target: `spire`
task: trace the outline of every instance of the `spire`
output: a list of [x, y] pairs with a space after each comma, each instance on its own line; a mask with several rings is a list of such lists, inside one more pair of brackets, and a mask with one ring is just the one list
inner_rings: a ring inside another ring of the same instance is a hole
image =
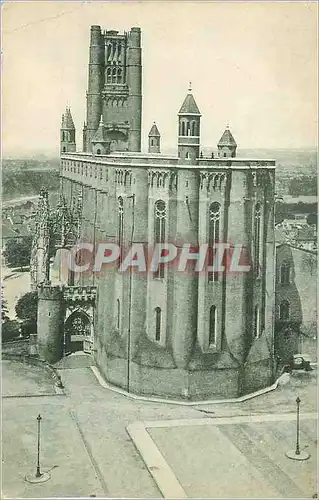
[[148, 135], [148, 137], [160, 137], [160, 134], [155, 122], [156, 121], [154, 121], [152, 126]]
[[93, 143], [102, 143], [109, 142], [107, 139], [106, 134], [106, 130], [103, 122], [103, 118], [102, 114], [101, 114], [99, 126], [92, 140]]
[[75, 128], [73, 120], [70, 109], [67, 105], [66, 110], [64, 116], [63, 128], [68, 129], [75, 129]]
[[201, 116], [201, 114], [196, 103], [194, 98], [191, 92], [192, 88], [191, 86], [191, 82], [189, 82], [188, 94], [186, 96], [178, 114], [179, 115], [188, 115], [188, 114]]
[[224, 132], [218, 143], [218, 147], [227, 146], [232, 147], [237, 146], [236, 142], [229, 128], [229, 127], [228, 123]]

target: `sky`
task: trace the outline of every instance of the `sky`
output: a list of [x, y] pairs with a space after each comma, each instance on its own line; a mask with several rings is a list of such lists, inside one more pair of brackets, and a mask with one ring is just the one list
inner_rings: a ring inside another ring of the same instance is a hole
[[201, 127], [201, 142], [203, 146], [214, 148], [228, 123], [240, 149], [269, 148], [316, 148], [317, 140], [317, 2], [217, 2], [149, 1], [139, 2], [132, 0], [127, 2], [113, 1], [69, 2], [65, 1], [3, 2], [2, 11], [2, 155], [58, 154], [61, 117], [66, 105], [70, 105], [77, 131], [77, 148], [82, 149], [82, 129], [85, 118], [90, 26], [96, 23], [104, 29], [128, 30], [135, 25], [141, 27], [143, 52], [143, 95], [142, 140], [144, 151], [147, 147], [147, 135], [154, 120], [161, 133], [163, 151], [177, 145], [177, 115], [191, 80], [193, 94], [202, 114]]

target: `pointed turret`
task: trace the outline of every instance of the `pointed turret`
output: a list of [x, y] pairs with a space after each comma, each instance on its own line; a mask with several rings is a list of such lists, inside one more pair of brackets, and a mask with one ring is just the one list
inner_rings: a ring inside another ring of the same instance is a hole
[[61, 153], [75, 152], [76, 150], [75, 134], [76, 132], [71, 112], [69, 107], [67, 107], [65, 112], [62, 116], [61, 124], [60, 145]]
[[219, 156], [222, 157], [235, 157], [236, 155], [237, 144], [230, 130], [228, 124], [223, 134], [218, 143], [218, 148]]
[[148, 152], [151, 153], [160, 153], [160, 133], [157, 127], [155, 121], [152, 126], [148, 135], [149, 141], [148, 148]]
[[101, 114], [99, 126], [91, 142], [92, 142], [92, 150], [93, 154], [102, 155], [109, 154], [110, 150], [110, 141], [107, 137], [107, 131], [104, 124], [103, 120], [103, 116]]
[[191, 84], [190, 82], [188, 93], [185, 98], [178, 114], [179, 120], [178, 152], [179, 158], [182, 160], [195, 160], [199, 157], [200, 143], [200, 122], [201, 114], [191, 91]]

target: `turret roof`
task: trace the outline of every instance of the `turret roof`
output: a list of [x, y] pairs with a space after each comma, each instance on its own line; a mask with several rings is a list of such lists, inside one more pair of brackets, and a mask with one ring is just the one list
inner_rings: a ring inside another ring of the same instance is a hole
[[106, 129], [103, 122], [103, 118], [101, 114], [101, 116], [99, 126], [92, 140], [93, 143], [101, 143], [110, 142], [107, 140], [106, 133]]
[[223, 134], [218, 143], [218, 146], [237, 146], [236, 142], [228, 126], [227, 126]]
[[185, 98], [183, 103], [178, 114], [195, 114], [199, 116], [201, 116], [200, 112], [193, 96], [192, 93], [188, 93]]
[[75, 127], [71, 113], [70, 109], [71, 108], [67, 107], [65, 112], [63, 116], [62, 117], [62, 128], [67, 129], [75, 129]]
[[148, 135], [148, 137], [160, 137], [160, 134], [155, 122], [154, 122], [152, 126]]

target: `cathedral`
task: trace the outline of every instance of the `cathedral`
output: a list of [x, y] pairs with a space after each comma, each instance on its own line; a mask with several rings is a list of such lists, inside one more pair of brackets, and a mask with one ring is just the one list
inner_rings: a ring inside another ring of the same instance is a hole
[[[75, 127], [69, 107], [63, 114], [60, 141], [61, 156], [60, 189], [61, 199], [57, 224], [59, 232], [57, 252], [60, 256], [78, 241], [90, 242], [94, 246], [101, 242], [116, 243], [121, 248], [137, 243], [152, 245], [171, 241], [178, 247], [186, 243], [196, 245], [226, 242], [231, 246], [241, 245], [251, 257], [253, 264], [249, 272], [240, 273], [202, 271], [178, 272], [176, 266], [159, 266], [155, 272], [120, 272], [118, 265], [108, 266], [100, 273], [61, 270], [59, 284], [51, 284], [47, 263], [48, 230], [45, 218], [37, 224], [35, 251], [33, 255], [33, 285], [38, 291], [38, 354], [52, 363], [77, 350], [90, 353], [101, 373], [109, 383], [136, 394], [188, 400], [234, 398], [269, 386], [274, 380], [275, 369], [274, 350], [274, 199], [275, 161], [237, 157], [237, 144], [227, 125], [215, 149], [204, 155], [201, 149], [201, 114], [191, 89], [176, 107], [176, 153], [171, 155], [161, 154], [161, 135], [156, 123], [149, 124], [148, 152], [141, 151], [142, 75], [141, 29], [134, 27], [128, 32], [102, 31], [100, 26], [91, 26], [86, 109], [82, 152], [76, 146]], [[46, 214], [48, 203], [46, 194], [41, 193], [42, 212]]]

